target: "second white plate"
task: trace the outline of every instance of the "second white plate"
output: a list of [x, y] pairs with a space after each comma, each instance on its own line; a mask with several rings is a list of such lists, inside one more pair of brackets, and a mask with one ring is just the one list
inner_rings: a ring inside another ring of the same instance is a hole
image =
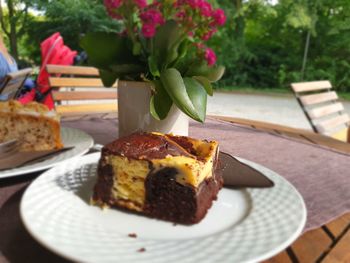
[[[94, 262], [194, 262], [256, 262], [270, 257], [282, 250], [294, 241], [301, 232], [306, 220], [306, 212], [303, 200], [294, 187], [280, 176], [268, 169], [257, 164], [243, 160], [242, 161], [261, 171], [275, 183], [274, 188], [237, 190], [224, 189], [220, 191], [218, 198], [202, 222], [191, 226], [178, 225], [112, 209], [103, 210], [88, 204], [96, 178], [97, 162], [99, 158], [99, 153], [76, 158], [68, 164], [64, 163], [46, 172], [35, 180], [26, 191], [21, 201], [20, 212], [24, 224], [33, 237], [46, 247], [62, 256], [75, 261]], [[137, 238], [128, 237], [130, 233], [135, 233]], [[145, 252], [139, 252], [143, 247]]]
[[69, 147], [73, 146], [74, 148], [54, 155], [48, 158], [43, 161], [23, 166], [16, 168], [5, 170], [0, 171], [0, 179], [3, 178], [9, 177], [26, 174], [47, 169], [59, 163], [67, 160], [71, 158], [85, 154], [93, 145], [94, 142], [92, 137], [83, 131], [73, 128], [69, 128], [61, 127], [61, 135], [62, 141], [65, 147]]

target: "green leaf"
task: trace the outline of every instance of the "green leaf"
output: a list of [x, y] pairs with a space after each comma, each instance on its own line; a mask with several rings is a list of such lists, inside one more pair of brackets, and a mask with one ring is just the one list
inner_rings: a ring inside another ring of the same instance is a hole
[[108, 71], [99, 69], [100, 77], [105, 87], [111, 87], [115, 82], [118, 79], [119, 75], [113, 72]]
[[176, 64], [175, 68], [184, 76], [189, 70], [189, 69], [193, 63], [194, 60], [188, 57], [184, 57], [176, 62]]
[[157, 81], [153, 81], [155, 88], [156, 92], [155, 93], [151, 98], [150, 103], [150, 111], [153, 117], [158, 120], [162, 120], [166, 118], [168, 114], [173, 103], [171, 99], [159, 80]]
[[180, 59], [186, 56], [188, 48], [190, 41], [186, 39], [184, 41], [183, 40], [179, 46], [178, 50], [179, 56], [178, 54], [178, 59]]
[[205, 121], [206, 113], [207, 98], [207, 94], [205, 90], [201, 84], [199, 82], [192, 78], [184, 78], [184, 81], [188, 95], [194, 106], [198, 114], [200, 121], [203, 122]]
[[142, 48], [141, 44], [137, 42], [138, 43], [134, 43], [133, 45], [133, 49], [132, 51], [133, 55], [134, 55], [136, 56], [141, 54], [141, 50]]
[[206, 77], [198, 76], [193, 76], [194, 79], [198, 81], [198, 82], [202, 84], [203, 87], [206, 91], [208, 95], [213, 96], [213, 90], [212, 86], [210, 82]]
[[113, 64], [115, 65], [110, 65], [109, 68], [111, 71], [119, 75], [125, 75], [130, 74], [137, 73], [141, 72], [145, 70], [143, 66], [136, 64]]
[[138, 58], [133, 55], [127, 44], [127, 39], [118, 35], [114, 33], [107, 33], [99, 32], [97, 33], [89, 33], [82, 38], [80, 42], [81, 47], [87, 52], [89, 60], [89, 64], [99, 68], [107, 69], [109, 65], [114, 64], [120, 63], [121, 64], [134, 62], [138, 63]]
[[221, 66], [213, 66], [209, 67], [206, 63], [207, 62], [199, 62], [197, 61], [192, 64], [189, 69], [186, 73], [185, 75], [190, 77], [195, 76], [201, 76], [205, 77], [211, 82], [215, 82], [219, 80], [223, 76], [225, 69], [225, 67]]
[[188, 66], [188, 65], [184, 59], [187, 54], [188, 47], [189, 41], [187, 40], [183, 40], [178, 47], [177, 54], [177, 55], [176, 59], [169, 64], [169, 67], [173, 67], [178, 69], [181, 73], [181, 68], [185, 67], [183, 66], [185, 65], [181, 65], [180, 60], [182, 63], [186, 63], [187, 68]]
[[177, 47], [175, 47], [168, 50], [166, 58], [164, 62], [164, 67], [167, 67], [170, 63], [174, 62], [178, 58], [178, 54]]
[[187, 92], [185, 84], [180, 73], [174, 68], [170, 68], [165, 70], [161, 73], [160, 79], [165, 89], [173, 101], [178, 107], [181, 110], [190, 117], [198, 121], [202, 122], [202, 119], [200, 117]]
[[225, 67], [223, 66], [213, 66], [212, 68], [211, 66], [205, 75], [205, 77], [211, 81], [211, 82], [215, 82], [221, 79], [225, 71]]
[[159, 77], [160, 75], [159, 68], [158, 70], [157, 62], [154, 56], [150, 55], [148, 58], [148, 64], [151, 74], [155, 77]]
[[159, 27], [156, 33], [154, 40], [154, 48], [159, 65], [163, 68], [168, 64], [175, 60], [178, 55], [177, 49], [179, 44], [176, 44], [179, 39], [180, 39], [181, 35], [180, 30], [177, 23], [173, 20], [168, 20], [166, 23]]

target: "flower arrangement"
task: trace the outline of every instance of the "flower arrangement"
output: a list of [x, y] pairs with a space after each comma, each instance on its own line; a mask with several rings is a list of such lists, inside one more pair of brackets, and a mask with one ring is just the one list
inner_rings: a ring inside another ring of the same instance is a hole
[[226, 18], [222, 9], [215, 9], [207, 0], [169, 0], [157, 1], [135, 0], [104, 0], [108, 14], [114, 19], [121, 20], [125, 30], [119, 34], [111, 33], [89, 33], [82, 39], [81, 44], [89, 56], [89, 62], [100, 70], [101, 79], [106, 86], [111, 86], [117, 79], [151, 81], [154, 88], [150, 103], [151, 115], [160, 121], [166, 117], [173, 103], [187, 115], [197, 121], [205, 122], [207, 95], [213, 95], [211, 83], [220, 79], [224, 72], [224, 67], [215, 65], [216, 61], [216, 56], [213, 50], [206, 46], [206, 42], [216, 33], [218, 28], [225, 23]]

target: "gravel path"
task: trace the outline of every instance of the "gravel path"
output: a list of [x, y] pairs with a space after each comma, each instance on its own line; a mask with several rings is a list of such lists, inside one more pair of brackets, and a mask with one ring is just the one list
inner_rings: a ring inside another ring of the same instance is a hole
[[[280, 124], [283, 125], [299, 128], [310, 129], [310, 126], [308, 122], [296, 100], [293, 96], [285, 95], [278, 96], [272, 95], [241, 94], [229, 92], [216, 92], [213, 97], [208, 97], [208, 104], [207, 113], [211, 115], [215, 115], [230, 116], [240, 118], [251, 119]], [[350, 114], [350, 102], [342, 102], [347, 112]]]

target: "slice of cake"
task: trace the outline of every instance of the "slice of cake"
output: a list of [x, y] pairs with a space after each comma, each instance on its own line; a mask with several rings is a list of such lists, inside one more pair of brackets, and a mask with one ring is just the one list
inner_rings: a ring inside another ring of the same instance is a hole
[[17, 139], [20, 143], [20, 151], [29, 151], [33, 150], [38, 151], [43, 150], [58, 149], [64, 147], [61, 141], [60, 128], [60, 124], [59, 117], [55, 111], [50, 111], [45, 105], [34, 102], [24, 105], [16, 101], [13, 100], [0, 103], [0, 143], [15, 139]]
[[199, 222], [204, 217], [211, 206], [223, 184], [223, 180], [217, 169], [218, 159], [218, 143], [214, 141], [203, 141], [181, 136], [166, 135], [157, 133], [136, 133], [125, 137], [121, 138], [105, 146], [102, 151], [98, 169], [98, 176], [93, 195], [92, 202], [103, 207], [117, 207], [145, 214], [147, 216], [184, 224], [191, 224]]

